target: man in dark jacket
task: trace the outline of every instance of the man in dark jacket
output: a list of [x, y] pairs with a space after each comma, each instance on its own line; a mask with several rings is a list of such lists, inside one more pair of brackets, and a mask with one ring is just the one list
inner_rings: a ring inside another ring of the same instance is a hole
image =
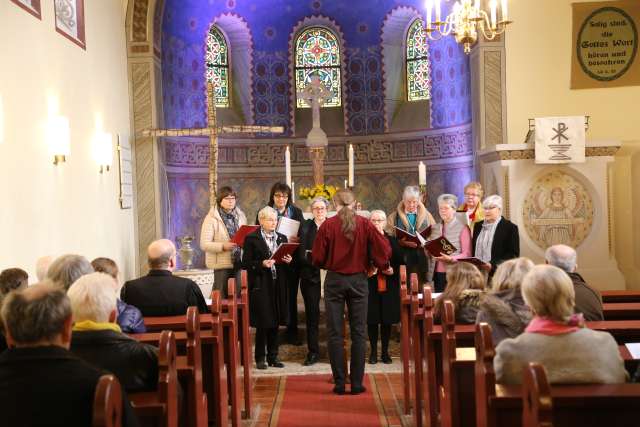
[[[38, 284], [21, 291], [12, 292], [4, 302], [1, 314], [10, 348], [0, 355], [0, 410], [2, 425], [11, 426], [49, 427], [54, 426], [91, 426], [95, 388], [101, 375], [107, 374], [78, 358], [68, 351], [71, 337], [72, 316], [69, 300], [64, 291], [49, 284]], [[137, 420], [124, 391], [122, 398], [123, 412], [122, 426], [138, 426]]]
[[573, 282], [575, 294], [575, 304], [574, 311], [577, 313], [582, 313], [586, 321], [599, 321], [604, 320], [603, 313], [602, 297], [598, 291], [586, 284], [581, 275], [576, 272], [577, 268], [577, 254], [574, 249], [566, 245], [559, 244], [549, 247], [545, 253], [545, 259], [547, 264], [553, 265], [561, 269], [567, 273]]
[[197, 306], [200, 313], [208, 313], [206, 302], [198, 285], [190, 279], [174, 276], [172, 272], [176, 265], [176, 250], [173, 242], [167, 239], [161, 239], [151, 243], [148, 248], [148, 262], [150, 270], [146, 276], [126, 282], [121, 291], [121, 298], [125, 303], [130, 304], [138, 308], [144, 316], [161, 316], [184, 315], [189, 306]]
[[129, 392], [155, 390], [158, 379], [158, 369], [157, 348], [138, 342], [121, 332], [116, 320], [116, 296], [113, 286], [113, 279], [105, 273], [93, 273], [81, 277], [70, 288], [68, 292], [75, 323], [73, 329], [71, 351], [78, 356], [93, 365], [114, 373], [118, 378], [123, 388]]

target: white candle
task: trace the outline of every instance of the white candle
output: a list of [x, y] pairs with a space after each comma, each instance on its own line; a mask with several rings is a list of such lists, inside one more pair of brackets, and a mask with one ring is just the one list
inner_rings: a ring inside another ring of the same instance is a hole
[[295, 189], [295, 181], [294, 183], [292, 180], [291, 185], [292, 203], [295, 203], [296, 196]]
[[432, 18], [433, 0], [427, 0], [426, 3], [426, 17], [427, 21], [426, 24], [426, 28], [429, 29], [431, 28]]
[[348, 182], [345, 178], [344, 183], [344, 187], [346, 190], [348, 183]]
[[418, 166], [419, 180], [419, 185], [426, 185], [426, 168], [425, 164], [421, 161]]
[[507, 4], [507, 0], [502, 0], [501, 4], [502, 12], [502, 21], [504, 22], [508, 20], [508, 13]]
[[354, 152], [353, 145], [349, 143], [348, 157], [349, 161], [348, 180], [348, 186], [353, 188], [354, 184]]
[[496, 28], [497, 12], [497, 0], [491, 0], [490, 3], [490, 8], [491, 24], [491, 28]]
[[287, 185], [291, 186], [292, 181], [291, 174], [291, 166], [290, 151], [289, 146], [286, 147], [285, 156], [285, 169], [286, 181]]
[[441, 21], [441, 7], [440, 0], [436, 0], [435, 5], [436, 23], [440, 23]]

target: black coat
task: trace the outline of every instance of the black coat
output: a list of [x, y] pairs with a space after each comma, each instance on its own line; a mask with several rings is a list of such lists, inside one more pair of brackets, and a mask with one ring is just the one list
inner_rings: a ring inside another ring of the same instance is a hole
[[[269, 249], [262, 237], [260, 228], [246, 236], [243, 249], [242, 266], [247, 270], [249, 294], [250, 326], [258, 328], [274, 328], [288, 323], [288, 305], [287, 278], [288, 266], [284, 264], [276, 264], [276, 279], [274, 280], [270, 269], [263, 267], [262, 262], [270, 257]], [[277, 232], [277, 244], [286, 243], [288, 238]]]
[[368, 297], [368, 303], [367, 324], [392, 324], [400, 322], [400, 297], [399, 268], [404, 261], [402, 248], [398, 244], [396, 238], [386, 235], [392, 249], [392, 253], [390, 263], [394, 271], [391, 276], [385, 276], [387, 291], [378, 293], [377, 274], [368, 279], [369, 292]]
[[300, 245], [297, 250], [295, 259], [300, 271], [300, 277], [302, 286], [309, 284], [320, 285], [321, 281], [320, 276], [320, 269], [313, 265], [311, 261], [311, 253], [306, 251], [312, 250], [315, 239], [318, 229], [314, 219], [308, 219], [301, 224], [298, 235], [300, 241]]
[[[490, 261], [492, 268], [489, 275], [493, 275], [498, 265], [504, 261], [515, 258], [520, 257], [519, 240], [519, 234], [517, 225], [502, 217], [496, 228], [491, 249], [491, 259]], [[483, 226], [484, 221], [479, 221], [474, 227], [472, 247], [474, 257], [476, 253], [476, 243]]]
[[189, 279], [172, 275], [169, 270], [150, 270], [147, 276], [126, 282], [123, 286], [121, 292], [121, 298], [125, 303], [130, 304], [139, 309], [144, 316], [164, 316], [185, 315], [189, 306], [197, 306], [200, 313], [209, 313], [206, 302], [198, 285]]
[[123, 388], [130, 392], [156, 390], [158, 381], [158, 364], [157, 349], [151, 345], [140, 343], [124, 334], [111, 330], [97, 330], [93, 331], [73, 331], [70, 351], [90, 364], [113, 373], [117, 376]]
[[[99, 369], [80, 359], [64, 348], [56, 346], [42, 346], [40, 347], [14, 348], [0, 354], [0, 424], [4, 426], [21, 427], [58, 427], [91, 426], [95, 388], [100, 376], [109, 373]], [[139, 426], [126, 393], [123, 389], [122, 397], [123, 411], [122, 426]]]

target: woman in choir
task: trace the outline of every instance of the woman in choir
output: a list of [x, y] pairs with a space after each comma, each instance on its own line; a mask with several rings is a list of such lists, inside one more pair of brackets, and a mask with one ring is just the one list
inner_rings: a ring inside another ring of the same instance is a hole
[[549, 265], [536, 265], [525, 275], [522, 285], [522, 294], [525, 302], [530, 308], [533, 314], [533, 318], [522, 334], [515, 338], [504, 339], [496, 348], [494, 366], [497, 382], [505, 384], [520, 384], [522, 380], [522, 372], [529, 362], [541, 363], [546, 369], [548, 379], [551, 384], [606, 383], [624, 383], [628, 377], [615, 339], [607, 332], [595, 331], [585, 327], [582, 315], [574, 315], [575, 292], [572, 282], [566, 273], [557, 267]]
[[482, 269], [489, 272], [489, 278], [493, 275], [498, 265], [504, 261], [519, 257], [519, 233], [517, 225], [502, 217], [502, 210], [503, 202], [501, 197], [497, 195], [492, 195], [485, 198], [482, 204], [485, 218], [474, 227], [472, 243], [473, 256], [484, 262]]
[[433, 313], [436, 320], [440, 320], [443, 317], [444, 301], [451, 300], [455, 306], [455, 313], [456, 323], [473, 324], [476, 319], [480, 305], [485, 296], [485, 280], [484, 276], [473, 264], [465, 262], [456, 262], [448, 267], [446, 272], [447, 286], [443, 293], [436, 300]]
[[491, 327], [494, 346], [506, 338], [513, 338], [522, 333], [531, 319], [531, 312], [524, 302], [521, 292], [521, 286], [524, 276], [535, 266], [529, 258], [521, 257], [503, 262], [497, 269], [491, 281], [491, 291], [481, 303], [476, 323], [487, 322]]
[[242, 267], [247, 270], [249, 294], [250, 326], [256, 328], [255, 341], [255, 361], [258, 369], [265, 369], [269, 366], [281, 368], [285, 366], [278, 358], [278, 327], [287, 324], [288, 319], [286, 282], [288, 266], [292, 259], [288, 254], [284, 260], [286, 264], [276, 264], [274, 260], [270, 259], [280, 244], [288, 242], [286, 236], [276, 232], [277, 213], [272, 207], [265, 207], [258, 212], [260, 228], [246, 236], [243, 249]]
[[200, 239], [200, 248], [205, 251], [206, 267], [214, 270], [214, 280], [213, 289], [220, 290], [225, 299], [228, 295], [227, 288], [227, 282], [229, 278], [236, 278], [236, 295], [240, 296], [241, 281], [240, 277], [241, 261], [240, 257], [241, 249], [237, 244], [230, 241], [241, 226], [247, 224], [247, 219], [244, 213], [237, 205], [237, 196], [231, 187], [226, 186], [219, 189], [216, 196], [216, 204], [212, 206], [202, 225]]
[[311, 252], [317, 231], [326, 219], [329, 206], [329, 201], [322, 197], [316, 197], [311, 201], [310, 206], [313, 218], [304, 221], [300, 226], [299, 233], [300, 245], [296, 254], [296, 261], [300, 268], [301, 290], [304, 302], [306, 320], [308, 353], [302, 365], [307, 366], [315, 364], [319, 358], [319, 343], [318, 339], [321, 291], [321, 270], [311, 263]]
[[440, 254], [440, 256], [434, 257], [435, 262], [435, 271], [433, 279], [435, 292], [443, 292], [447, 284], [447, 278], [446, 271], [447, 265], [456, 263], [458, 258], [463, 258], [470, 257], [472, 252], [471, 245], [471, 234], [469, 228], [459, 220], [456, 214], [457, 203], [458, 201], [456, 196], [452, 194], [442, 194], [437, 198], [439, 212], [442, 222], [437, 224], [434, 228], [431, 234], [431, 239], [443, 236], [457, 249], [452, 255]]
[[400, 300], [399, 267], [403, 262], [402, 251], [395, 238], [384, 233], [387, 222], [386, 214], [380, 210], [373, 210], [369, 219], [377, 230], [387, 238], [392, 249], [390, 262], [393, 270], [393, 275], [385, 275], [372, 265], [368, 272], [368, 310], [367, 314], [368, 334], [371, 351], [370, 350], [369, 364], [376, 364], [378, 360], [377, 351], [378, 335], [381, 339], [381, 359], [383, 363], [388, 364], [392, 363], [388, 348], [392, 325], [400, 322]]
[[[435, 220], [431, 214], [420, 200], [421, 196], [418, 187], [414, 186], [407, 186], [404, 190], [402, 200], [398, 205], [395, 211], [389, 215], [387, 229], [389, 234], [396, 237], [395, 227], [412, 234], [423, 231], [428, 227], [435, 224]], [[428, 273], [430, 269], [429, 260], [422, 249], [415, 243], [399, 237], [398, 243], [402, 248], [402, 252], [407, 271], [408, 278], [413, 273], [417, 273], [419, 283], [424, 284], [429, 280]]]
[[[289, 294], [289, 324], [287, 328], [286, 340], [288, 344], [297, 345], [303, 345], [298, 336], [298, 312], [297, 301], [300, 276], [298, 263], [295, 261], [289, 266], [287, 280], [287, 287]], [[277, 211], [278, 219], [281, 217], [286, 217], [301, 223], [305, 220], [301, 209], [294, 205], [292, 199], [292, 191], [288, 184], [277, 182], [271, 187], [268, 205]], [[290, 240], [293, 242], [297, 242], [297, 236], [292, 236]]]
[[472, 236], [475, 224], [476, 224], [484, 219], [484, 213], [481, 201], [483, 194], [482, 185], [478, 182], [469, 182], [464, 188], [464, 197], [465, 203], [460, 206], [457, 211], [460, 215], [463, 222], [470, 228]]

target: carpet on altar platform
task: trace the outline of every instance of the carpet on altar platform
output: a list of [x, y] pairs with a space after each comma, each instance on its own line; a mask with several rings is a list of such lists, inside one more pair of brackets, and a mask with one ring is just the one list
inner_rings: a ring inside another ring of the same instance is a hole
[[[366, 374], [364, 384], [368, 391], [358, 395], [337, 395], [332, 392], [333, 385], [329, 382], [331, 375], [298, 375], [287, 377], [281, 404], [274, 424], [280, 427], [296, 427], [304, 425], [306, 427], [320, 427], [353, 425], [361, 427], [377, 427], [385, 424], [384, 419], [381, 415], [382, 407], [377, 397], [375, 387]], [[347, 385], [347, 393], [350, 387]]]

